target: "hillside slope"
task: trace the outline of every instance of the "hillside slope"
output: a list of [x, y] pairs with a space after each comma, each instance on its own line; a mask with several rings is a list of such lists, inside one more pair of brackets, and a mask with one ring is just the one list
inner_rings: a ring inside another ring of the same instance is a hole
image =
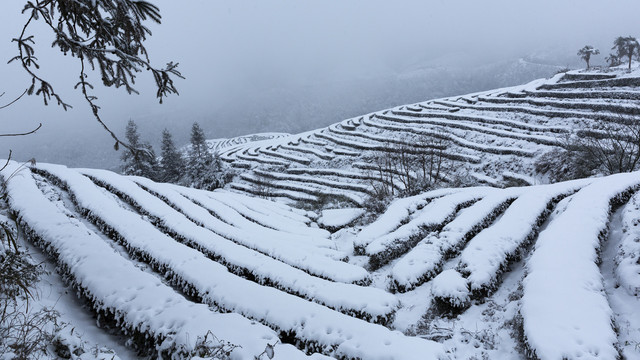
[[222, 190], [208, 192], [119, 175], [104, 170], [76, 169], [46, 164], [21, 169], [13, 163], [0, 174], [6, 181], [7, 203], [16, 216], [26, 240], [40, 247], [58, 266], [57, 270], [88, 307], [74, 310], [97, 312], [100, 325], [122, 332], [123, 340], [145, 355], [189, 357], [209, 330], [218, 338], [240, 346], [232, 350], [233, 359], [250, 359], [274, 343], [277, 359], [323, 358], [356, 359], [508, 359], [528, 357], [546, 360], [638, 358], [637, 340], [640, 335], [640, 268], [638, 264], [639, 172], [546, 185], [503, 189], [480, 187], [442, 189], [395, 201], [381, 217], [365, 227], [346, 227], [332, 234], [317, 227], [318, 215], [277, 203]]
[[545, 183], [535, 172], [533, 164], [543, 153], [566, 146], [567, 140], [586, 130], [597, 130], [609, 126], [616, 127], [627, 118], [640, 118], [640, 71], [636, 67], [632, 72], [616, 69], [561, 73], [549, 79], [540, 79], [525, 85], [401, 106], [342, 121], [328, 127], [292, 136], [226, 147], [220, 150], [221, 157], [231, 166], [238, 169], [240, 174], [229, 188], [247, 193], [300, 200], [316, 200], [324, 196], [334, 196], [361, 206], [383, 181], [391, 181], [395, 189], [407, 188], [407, 180], [381, 165], [387, 157], [405, 154], [428, 157], [436, 153], [444, 168], [437, 175], [443, 183], [457, 184], [463, 177], [467, 183], [486, 183], [500, 186], [516, 180], [522, 183]]

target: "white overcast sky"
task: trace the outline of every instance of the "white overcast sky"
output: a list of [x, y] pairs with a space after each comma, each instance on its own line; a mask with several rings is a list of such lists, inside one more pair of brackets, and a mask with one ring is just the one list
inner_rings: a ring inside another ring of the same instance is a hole
[[[421, 63], [440, 58], [468, 58], [480, 64], [551, 49], [573, 55], [583, 44], [593, 44], [605, 53], [593, 61], [601, 64], [615, 36], [622, 35], [640, 36], [640, 0], [484, 0], [423, 1], [411, 0], [380, 1], [376, 0], [182, 0], [153, 0], [161, 9], [164, 24], [151, 26], [154, 35], [148, 40], [148, 49], [154, 62], [159, 65], [171, 60], [177, 61], [186, 79], [176, 82], [181, 94], [158, 106], [149, 74], [139, 74], [138, 85], [141, 95], [128, 96], [122, 90], [98, 89], [103, 117], [120, 134], [127, 120], [132, 117], [144, 128], [153, 128], [156, 118], [170, 119], [171, 131], [189, 127], [193, 120], [214, 118], [222, 128], [228, 129], [234, 119], [225, 118], [215, 119], [217, 109], [230, 106], [251, 107], [253, 98], [274, 88], [289, 89], [370, 78], [384, 74], [394, 74]], [[40, 72], [75, 108], [65, 113], [55, 106], [44, 107], [40, 99], [31, 96], [0, 112], [0, 132], [26, 130], [43, 121], [44, 128], [32, 137], [10, 140], [0, 137], [0, 158], [4, 157], [5, 149], [19, 150], [18, 158], [31, 158], [29, 143], [36, 156], [55, 162], [56, 142], [78, 143], [77, 156], [86, 156], [87, 152], [104, 152], [110, 142], [107, 134], [102, 132], [73, 86], [77, 79], [77, 61], [50, 48], [51, 37], [41, 29], [33, 27], [43, 68]], [[0, 17], [0, 92], [7, 92], [0, 100], [0, 105], [28, 86], [28, 79], [17, 64], [6, 65], [6, 61], [17, 52], [10, 39], [18, 35], [27, 16], [19, 14], [25, 0], [2, 0]], [[231, 134], [226, 130], [225, 136], [243, 134], [240, 127]], [[214, 132], [216, 124], [209, 123], [204, 126]]]

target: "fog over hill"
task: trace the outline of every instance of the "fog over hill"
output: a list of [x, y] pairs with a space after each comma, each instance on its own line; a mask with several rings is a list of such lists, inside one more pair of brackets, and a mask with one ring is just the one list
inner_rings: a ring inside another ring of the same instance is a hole
[[[199, 121], [210, 138], [228, 137], [257, 132], [297, 132], [322, 127], [350, 117], [402, 104], [517, 84], [552, 75], [559, 67], [582, 67], [574, 52], [588, 42], [604, 52], [593, 61], [601, 65], [613, 37], [632, 33], [640, 3], [629, 0], [614, 3], [537, 1], [528, 5], [499, 0], [481, 4], [465, 1], [437, 1], [427, 2], [408, 0], [390, 3], [379, 1], [326, 2], [314, 0], [303, 5], [289, 0], [271, 2], [193, 1], [181, 3], [159, 0], [164, 24], [151, 26], [153, 33], [147, 46], [156, 65], [171, 60], [178, 61], [186, 78], [176, 83], [182, 95], [168, 99], [164, 105], [157, 105], [149, 74], [140, 74], [137, 85], [142, 95], [130, 96], [123, 91], [97, 88], [104, 119], [115, 131], [122, 135], [127, 119], [135, 119], [143, 136], [157, 147], [163, 127], [172, 130], [178, 143], [186, 143], [191, 122]], [[43, 72], [74, 109], [66, 113], [54, 106], [44, 107], [37, 97], [27, 98], [2, 111], [3, 131], [23, 131], [43, 122], [44, 126], [38, 133], [27, 138], [3, 139], [1, 151], [13, 149], [16, 160], [30, 158], [76, 166], [116, 168], [120, 154], [113, 151], [111, 139], [91, 117], [88, 107], [73, 88], [77, 78], [76, 61], [48, 48], [51, 38], [45, 30], [36, 28], [35, 33]], [[16, 51], [10, 40], [17, 35], [25, 19], [20, 13], [21, 1], [4, 4], [4, 13], [13, 15], [0, 23], [0, 53], [7, 59]], [[0, 92], [7, 92], [2, 101], [16, 97], [29, 82], [15, 64], [0, 66]]]

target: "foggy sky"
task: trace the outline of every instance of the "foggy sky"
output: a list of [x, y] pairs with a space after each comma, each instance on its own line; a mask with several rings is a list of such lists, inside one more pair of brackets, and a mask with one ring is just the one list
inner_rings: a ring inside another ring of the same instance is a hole
[[[210, 138], [227, 137], [258, 131], [301, 131], [324, 126], [348, 117], [394, 105], [428, 99], [431, 94], [415, 92], [405, 94], [396, 82], [425, 69], [465, 69], [536, 54], [542, 59], [556, 59], [555, 65], [581, 66], [575, 51], [587, 43], [600, 48], [603, 53], [592, 60], [592, 64], [602, 64], [614, 38], [619, 35], [640, 35], [637, 19], [640, 12], [640, 2], [636, 0], [595, 1], [507, 0], [467, 1], [291, 0], [219, 1], [197, 0], [155, 0], [163, 16], [163, 25], [150, 25], [153, 33], [147, 44], [153, 63], [160, 66], [169, 61], [177, 61], [186, 79], [176, 81], [181, 95], [168, 98], [162, 106], [157, 103], [151, 74], [139, 73], [136, 86], [142, 95], [127, 95], [123, 89], [95, 89], [103, 118], [118, 134], [122, 134], [126, 120], [135, 119], [144, 138], [156, 144], [164, 127], [173, 132], [179, 142], [186, 142], [191, 122], [199, 121]], [[43, 122], [43, 128], [33, 136], [9, 139], [0, 137], [0, 159], [12, 148], [17, 159], [35, 158], [41, 161], [64, 163], [74, 166], [113, 167], [119, 155], [111, 149], [113, 142], [92, 117], [88, 106], [73, 87], [78, 78], [79, 61], [50, 48], [51, 36], [41, 27], [33, 27], [42, 74], [74, 109], [66, 112], [54, 105], [44, 107], [40, 98], [32, 96], [0, 111], [0, 132], [25, 131]], [[0, 106], [20, 94], [29, 84], [29, 80], [17, 63], [5, 64], [17, 51], [10, 39], [18, 35], [27, 16], [20, 14], [22, 0], [4, 0], [0, 14], [0, 79]], [[308, 112], [322, 111], [322, 116], [310, 124], [302, 120]], [[272, 122], [282, 116], [287, 122]], [[305, 128], [296, 127], [297, 118]]]

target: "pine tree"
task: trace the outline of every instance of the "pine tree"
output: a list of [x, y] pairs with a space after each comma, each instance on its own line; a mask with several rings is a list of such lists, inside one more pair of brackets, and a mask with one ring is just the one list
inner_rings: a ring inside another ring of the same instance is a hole
[[208, 163], [212, 163], [212, 156], [208, 149], [204, 132], [197, 122], [194, 122], [192, 126], [191, 137], [191, 144], [189, 160], [191, 165], [195, 166], [197, 163], [201, 163], [203, 160]]
[[188, 155], [188, 162], [187, 177], [185, 184], [193, 187], [211, 190], [221, 186], [221, 164], [218, 158], [209, 151], [204, 132], [197, 122], [192, 125], [191, 138], [191, 143]]
[[137, 126], [133, 120], [129, 120], [126, 129], [125, 136], [133, 151], [126, 151], [122, 154], [121, 159], [123, 163], [122, 170], [123, 174], [129, 175], [141, 176], [156, 180], [158, 167], [155, 153], [151, 145], [148, 143], [141, 141]]
[[181, 153], [177, 149], [173, 141], [171, 133], [165, 128], [162, 133], [161, 151], [160, 174], [159, 179], [166, 182], [177, 182], [184, 173], [185, 167], [184, 160]]

